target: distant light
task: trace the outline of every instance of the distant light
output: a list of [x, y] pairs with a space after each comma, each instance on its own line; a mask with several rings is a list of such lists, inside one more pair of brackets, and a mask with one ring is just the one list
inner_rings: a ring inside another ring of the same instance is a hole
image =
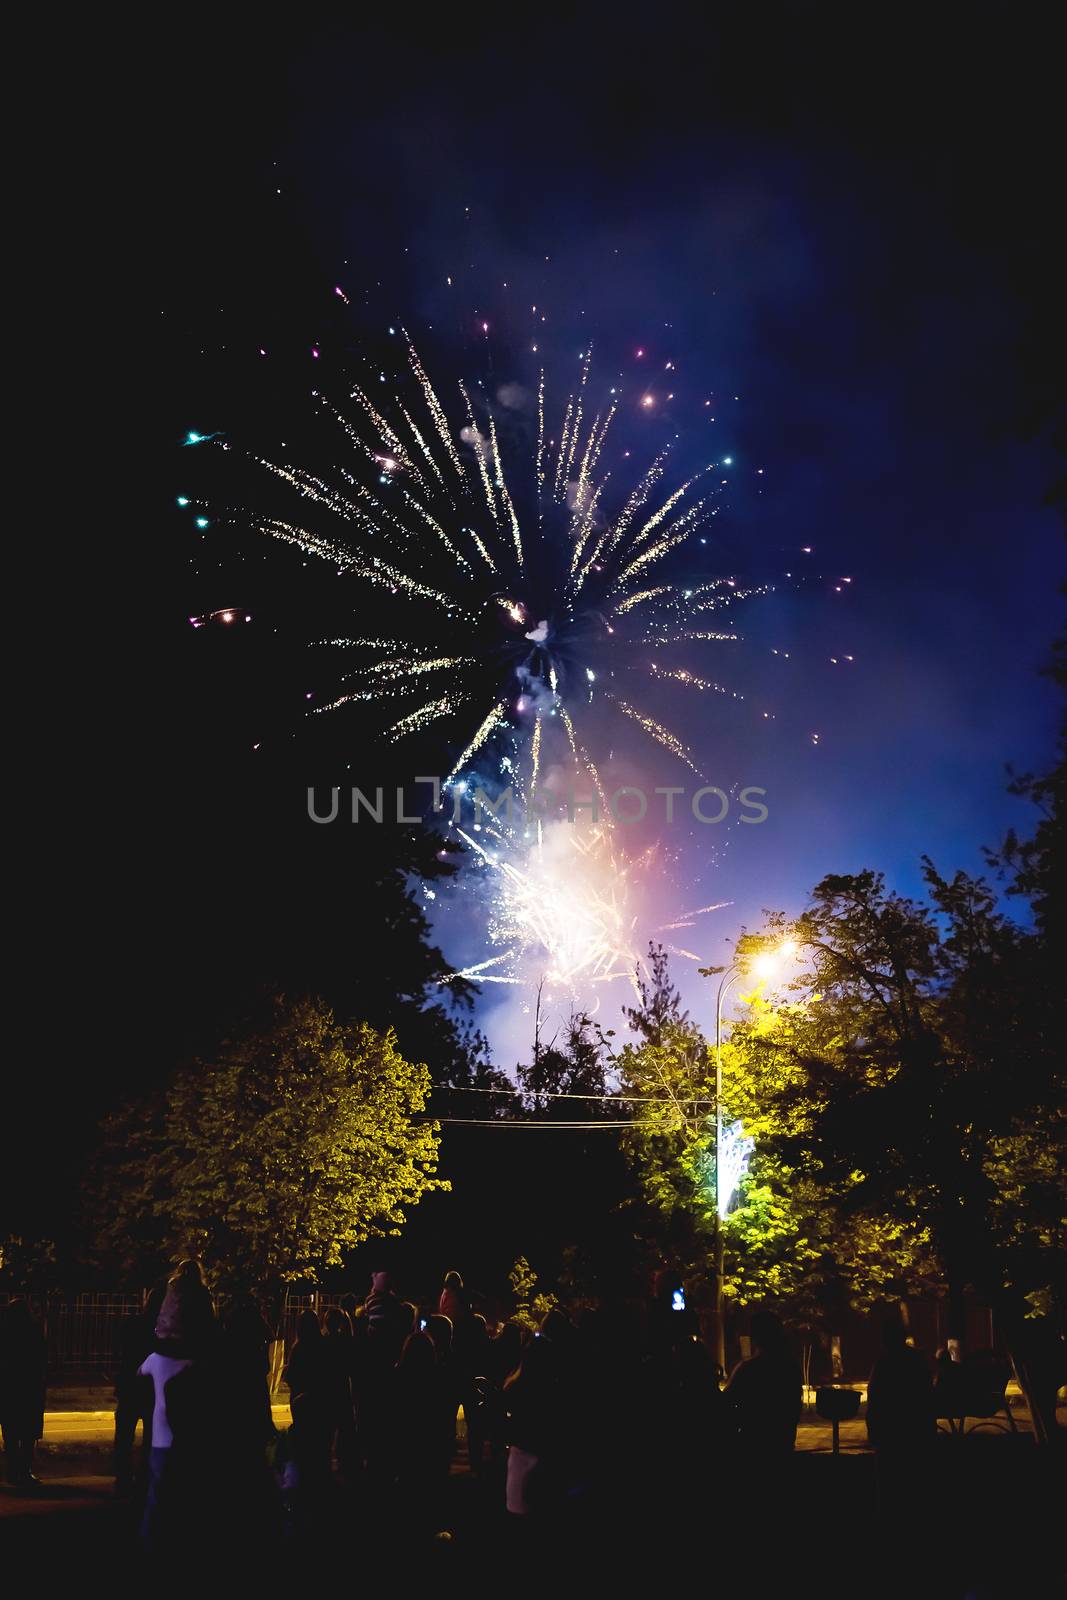
[[202, 442], [204, 436], [202, 436], [195, 432], [188, 432], [186, 443], [192, 445]]
[[647, 395], [642, 398], [642, 405], [647, 408], [653, 406], [654, 400], [652, 396]]
[[391, 326], [387, 329], [390, 335], [395, 335], [395, 327]]
[[189, 502], [188, 498], [180, 495], [177, 499], [177, 506], [183, 507], [187, 506]]
[[209, 526], [209, 519], [202, 517], [198, 517], [196, 520], [197, 527], [203, 529]]
[[724, 457], [724, 465], [732, 465], [733, 457]]
[[222, 621], [229, 623], [234, 620], [234, 612], [227, 611], [222, 613]]
[[595, 674], [592, 670], [587, 668], [586, 671], [586, 675], [589, 682], [591, 683], [595, 681]]
[[319, 347], [313, 346], [311, 350], [311, 354], [313, 358], [318, 359], [320, 354]]

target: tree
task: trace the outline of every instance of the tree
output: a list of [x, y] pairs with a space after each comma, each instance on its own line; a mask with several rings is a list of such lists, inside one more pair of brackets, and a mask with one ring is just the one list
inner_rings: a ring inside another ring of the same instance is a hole
[[10, 1234], [0, 1241], [0, 1289], [13, 1294], [46, 1293], [58, 1287], [60, 1281], [56, 1248], [52, 1240], [45, 1238], [31, 1238]]
[[[967, 1285], [978, 1289], [1012, 1321], [1029, 1295], [1054, 1292], [1066, 1239], [1061, 1188], [1057, 1203], [1046, 1184], [1040, 1219], [1027, 1218], [1009, 1201], [1013, 1188], [1035, 1195], [1007, 1169], [1033, 1149], [1023, 1130], [1041, 1128], [1047, 1145], [1063, 1135], [1052, 1113], [1062, 1094], [1048, 995], [1028, 977], [1034, 939], [1004, 919], [987, 884], [961, 873], [947, 881], [926, 861], [931, 904], [923, 905], [890, 893], [879, 873], [824, 878], [794, 930], [811, 962], [790, 986], [791, 1000], [775, 1008], [756, 1002], [732, 1031], [725, 1094], [758, 1145], [750, 1187], [762, 1176], [799, 1206], [812, 1194], [808, 1215], [835, 1219], [821, 1255], [861, 1301], [883, 1280], [886, 1289], [927, 1283], [933, 1270], [948, 1284], [954, 1321]], [[769, 935], [779, 937], [786, 925], [780, 916], [770, 921]]]
[[512, 1320], [528, 1331], [537, 1332], [546, 1314], [558, 1304], [556, 1294], [537, 1291], [538, 1277], [525, 1256], [518, 1256], [507, 1274], [514, 1303]]
[[199, 1255], [213, 1280], [271, 1285], [313, 1279], [342, 1262], [345, 1252], [369, 1238], [400, 1231], [407, 1212], [425, 1193], [448, 1186], [436, 1176], [438, 1125], [421, 1119], [430, 1085], [428, 1069], [400, 1056], [391, 1030], [380, 1033], [365, 1023], [340, 1023], [322, 1002], [278, 1000], [260, 1024], [224, 1042], [212, 1059], [196, 1060], [178, 1071], [167, 1088], [149, 1099], [130, 1104], [109, 1120], [93, 1186], [97, 1250], [128, 1271], [156, 1267], [183, 1255]]
[[741, 998], [748, 1008], [723, 1050], [723, 1092], [726, 1117], [740, 1122], [754, 1147], [735, 1202], [725, 1220], [728, 1244], [726, 1296], [742, 1307], [756, 1302], [772, 1307], [800, 1329], [830, 1329], [845, 1306], [864, 1311], [878, 1301], [927, 1288], [939, 1279], [927, 1229], [910, 1218], [900, 1219], [856, 1208], [856, 1192], [863, 1176], [855, 1169], [834, 1176], [806, 1149], [812, 1126], [798, 1100], [803, 1071], [786, 1045], [787, 1036], [803, 1024], [793, 1008], [770, 1006], [759, 988]]
[[[671, 984], [667, 953], [661, 946], [649, 946], [649, 976], [638, 975], [639, 1003], [624, 1012], [638, 1042], [624, 1046], [615, 1065], [624, 1102], [641, 1125], [622, 1134], [623, 1146], [640, 1184], [641, 1206], [630, 1208], [649, 1247], [661, 1255], [670, 1255], [686, 1275], [707, 1275], [716, 1231], [715, 1190], [715, 1066], [713, 1054], [697, 1027], [681, 1009], [678, 993]], [[638, 1097], [627, 1104], [626, 1095]]]
[[[798, 1089], [805, 1081], [805, 1065], [783, 1047], [784, 1030], [802, 1026], [804, 1006], [772, 1008], [758, 985], [745, 998], [747, 1015], [722, 1050], [722, 1119], [727, 1149], [731, 1130], [755, 1144], [723, 1219], [723, 1297], [726, 1305], [773, 1307], [797, 1329], [825, 1327], [845, 1303], [866, 1306], [904, 1283], [929, 1282], [933, 1259], [926, 1233], [894, 1218], [848, 1212], [844, 1201], [857, 1180], [852, 1173], [835, 1182], [804, 1154], [813, 1126]], [[715, 1109], [717, 1086], [714, 1053], [682, 1009], [670, 981], [665, 951], [652, 948], [650, 981], [640, 985], [640, 1002], [627, 1016], [640, 1041], [624, 1049], [617, 1060], [623, 1088], [648, 1097], [639, 1106], [643, 1126], [624, 1135], [629, 1156], [639, 1177], [643, 1204], [639, 1224], [650, 1247], [669, 1257], [699, 1285], [713, 1265], [717, 1243]], [[736, 952], [745, 963], [768, 942], [763, 936], [743, 935]]]
[[[539, 991], [533, 1055], [530, 1063], [517, 1065], [516, 1074], [525, 1109], [530, 1115], [566, 1120], [604, 1115], [610, 1090], [608, 1082], [613, 1030], [604, 1031], [585, 1013], [572, 1011], [562, 1027], [546, 1044], [542, 1042]], [[578, 1105], [568, 1105], [563, 1097], [578, 1101]]]
[[[986, 852], [992, 866], [1010, 877], [1007, 893], [1029, 899], [1039, 934], [1051, 952], [1060, 952], [1067, 941], [1067, 913], [1065, 909], [1064, 885], [1067, 880], [1067, 849], [1064, 837], [1067, 790], [1067, 713], [1061, 711], [1057, 761], [1045, 774], [1012, 774], [1009, 792], [1031, 801], [1041, 816], [1030, 839], [1020, 838], [1016, 830], [1010, 830], [999, 850]], [[1062, 688], [1067, 687], [1067, 645], [1063, 634], [1054, 643], [1052, 657], [1043, 672]]]

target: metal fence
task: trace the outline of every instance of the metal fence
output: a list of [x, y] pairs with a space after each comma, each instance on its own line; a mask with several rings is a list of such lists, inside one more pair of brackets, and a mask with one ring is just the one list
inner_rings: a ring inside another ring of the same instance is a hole
[[[83, 1369], [106, 1376], [114, 1371], [121, 1344], [121, 1333], [130, 1318], [141, 1314], [147, 1296], [139, 1292], [86, 1291], [71, 1294], [25, 1295], [45, 1330], [49, 1372]], [[0, 1309], [17, 1296], [0, 1292]]]
[[[131, 1292], [93, 1291], [20, 1296], [0, 1291], [0, 1310], [13, 1298], [27, 1298], [45, 1330], [50, 1375], [84, 1371], [91, 1378], [109, 1379], [114, 1373], [122, 1345], [122, 1334], [130, 1319], [142, 1313], [148, 1297], [148, 1290]], [[340, 1304], [340, 1293], [309, 1292], [285, 1295], [278, 1330], [280, 1343], [273, 1354], [273, 1364], [279, 1371], [284, 1352], [292, 1348], [301, 1314], [310, 1309], [320, 1317], [329, 1307]], [[216, 1311], [225, 1318], [226, 1296], [216, 1297]]]

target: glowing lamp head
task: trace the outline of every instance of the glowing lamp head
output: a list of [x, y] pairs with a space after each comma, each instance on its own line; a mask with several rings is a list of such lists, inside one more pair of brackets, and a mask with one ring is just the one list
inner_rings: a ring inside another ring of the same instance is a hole
[[206, 529], [209, 525], [209, 519], [202, 517], [198, 517], [196, 520], [196, 526], [201, 529]]
[[786, 940], [772, 950], [764, 952], [755, 957], [752, 964], [752, 972], [762, 980], [769, 978], [776, 972], [783, 962], [795, 955], [798, 947], [794, 940]]
[[202, 441], [203, 436], [202, 436], [195, 432], [189, 432], [187, 435], [187, 444], [194, 445]]
[[179, 496], [176, 503], [180, 507], [186, 507], [189, 503], [188, 498], [183, 496]]

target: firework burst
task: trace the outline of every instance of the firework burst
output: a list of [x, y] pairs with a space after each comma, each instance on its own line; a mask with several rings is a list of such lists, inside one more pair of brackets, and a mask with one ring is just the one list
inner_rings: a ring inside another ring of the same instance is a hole
[[544, 979], [549, 1001], [555, 992], [571, 996], [617, 979], [633, 981], [640, 960], [636, 945], [637, 912], [631, 894], [634, 877], [648, 865], [652, 851], [628, 862], [616, 852], [609, 826], [595, 823], [584, 829], [558, 821], [538, 824], [531, 832], [520, 832], [495, 823], [482, 840], [463, 829], [456, 830], [490, 876], [488, 936], [500, 953], [459, 975], [482, 981], [523, 985], [534, 978]]
[[633, 484], [605, 464], [618, 396], [594, 403], [590, 351], [583, 354], [577, 388], [558, 409], [555, 429], [543, 372], [527, 413], [498, 397], [516, 393], [515, 384], [501, 387], [494, 402], [482, 384], [460, 383], [452, 415], [405, 333], [405, 369], [391, 382], [382, 370], [354, 383], [340, 406], [316, 393], [326, 424], [345, 449], [345, 459], [322, 474], [258, 455], [251, 458], [282, 487], [278, 515], [253, 510], [212, 514], [296, 548], [352, 586], [352, 613], [375, 615], [375, 633], [319, 641], [340, 656], [335, 691], [311, 714], [328, 715], [358, 704], [380, 711], [379, 736], [392, 743], [436, 732], [448, 749], [451, 781], [476, 759], [485, 763], [516, 747], [512, 734], [533, 748], [534, 785], [549, 718], [556, 719], [576, 764], [601, 785], [582, 725], [595, 705], [597, 717], [627, 719], [696, 773], [699, 769], [685, 741], [632, 702], [638, 677], [673, 678], [694, 688], [720, 688], [695, 674], [657, 668], [655, 650], [692, 642], [720, 646], [738, 635], [709, 629], [709, 616], [761, 590], [739, 590], [730, 577], [718, 576], [682, 588], [670, 579], [669, 556], [713, 517], [725, 480], [716, 461], [673, 488], [669, 481], [670, 449], [660, 452]]

